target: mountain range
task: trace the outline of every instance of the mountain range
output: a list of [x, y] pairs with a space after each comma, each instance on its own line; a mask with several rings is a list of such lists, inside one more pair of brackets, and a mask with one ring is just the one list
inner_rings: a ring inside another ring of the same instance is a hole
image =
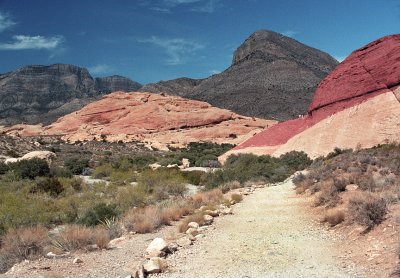
[[139, 91], [157, 93], [163, 92], [191, 99], [205, 101], [214, 106], [231, 110], [242, 115], [251, 116], [282, 121], [294, 118], [307, 112], [307, 107], [311, 102], [314, 91], [320, 81], [337, 66], [338, 62], [328, 54], [303, 44], [293, 39], [272, 31], [264, 30], [259, 30], [248, 37], [242, 45], [234, 52], [231, 66], [220, 74], [213, 75], [208, 78], [198, 80], [183, 78], [144, 85]]
[[59, 117], [80, 109], [87, 104], [99, 99], [103, 95], [107, 94], [114, 91], [134, 91], [140, 88], [142, 85], [122, 76], [114, 76], [99, 78], [93, 78], [89, 73], [87, 69], [78, 67], [73, 65], [58, 64], [47, 66], [41, 66], [37, 65], [27, 66], [12, 72], [0, 75], [0, 124], [9, 125], [20, 123], [36, 124], [38, 123], [49, 124], [55, 121]]
[[68, 64], [57, 64], [46, 66], [27, 66], [12, 72], [0, 75], [0, 125], [12, 125], [22, 123], [47, 125], [55, 121], [60, 117], [80, 109], [91, 102], [98, 100], [104, 95], [116, 91], [131, 92], [136, 91], [174, 95], [190, 99], [205, 101], [216, 107], [228, 109], [242, 115], [277, 120], [281, 121], [294, 118], [306, 112], [314, 91], [319, 82], [331, 71], [336, 67], [337, 61], [327, 54], [318, 50], [305, 45], [293, 39], [271, 31], [261, 30], [254, 33], [237, 49], [233, 55], [232, 65], [222, 73], [213, 75], [205, 79], [197, 79], [184, 78], [143, 85], [122, 76], [114, 76], [98, 78], [93, 78], [87, 69]]

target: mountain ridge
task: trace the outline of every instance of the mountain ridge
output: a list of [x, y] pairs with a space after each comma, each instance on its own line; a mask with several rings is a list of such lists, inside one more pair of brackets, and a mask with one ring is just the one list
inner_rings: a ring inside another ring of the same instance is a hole
[[181, 78], [144, 85], [139, 91], [157, 93], [164, 93], [182, 96], [191, 99], [205, 101], [215, 106], [231, 110], [241, 115], [252, 116], [270, 119], [283, 120], [295, 118], [301, 114], [305, 114], [310, 103], [315, 89], [318, 84], [338, 63], [335, 59], [323, 52], [275, 32], [267, 30], [258, 30], [248, 37], [234, 52], [231, 65], [223, 72], [204, 79]]

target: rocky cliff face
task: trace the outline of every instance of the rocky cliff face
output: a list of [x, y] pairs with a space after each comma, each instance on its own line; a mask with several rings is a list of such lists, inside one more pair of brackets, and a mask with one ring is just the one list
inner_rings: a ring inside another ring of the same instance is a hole
[[314, 157], [325, 155], [330, 152], [336, 147], [343, 148], [371, 147], [380, 143], [400, 141], [400, 35], [392, 35], [377, 40], [355, 51], [319, 84], [312, 102], [305, 117], [285, 122], [274, 126], [260, 133], [236, 147], [221, 158], [223, 160], [231, 154], [237, 153], [271, 154], [277, 156], [291, 150], [302, 150]]
[[169, 146], [182, 147], [189, 143], [202, 141], [211, 142], [236, 144], [251, 136], [265, 128], [275, 124], [277, 122], [241, 116], [227, 110], [214, 107], [204, 102], [185, 99], [180, 97], [146, 93], [128, 93], [116, 92], [105, 96], [100, 100], [92, 103], [78, 111], [67, 115], [59, 119], [54, 123], [45, 127], [38, 125], [34, 126], [18, 125], [0, 130], [11, 135], [27, 136], [40, 135], [62, 135], [66, 141], [103, 140], [112, 141], [128, 141], [137, 140], [159, 149], [165, 149]]
[[217, 107], [222, 107], [243, 115], [282, 120], [292, 119], [307, 112], [307, 108], [311, 102], [313, 93], [318, 83], [331, 71], [336, 67], [337, 61], [327, 54], [303, 44], [295, 40], [274, 32], [265, 30], [261, 30], [252, 34], [234, 53], [232, 64], [228, 69], [221, 73], [212, 76], [203, 80], [179, 79], [146, 85], [139, 90], [157, 93], [164, 92], [189, 98], [205, 101]]
[[138, 89], [141, 85], [126, 78], [117, 76], [93, 79], [86, 69], [71, 65], [61, 64], [46, 66], [28, 66], [12, 72], [0, 75], [0, 124], [9, 125], [24, 122], [32, 124], [41, 123], [50, 123], [56, 120], [58, 117], [79, 109], [85, 105], [105, 94], [115, 90], [130, 91]]

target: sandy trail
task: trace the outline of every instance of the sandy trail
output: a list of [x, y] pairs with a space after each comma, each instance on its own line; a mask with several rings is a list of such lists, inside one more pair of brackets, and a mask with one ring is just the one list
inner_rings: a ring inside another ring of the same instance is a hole
[[319, 224], [314, 222], [305, 211], [305, 198], [296, 197], [293, 188], [293, 184], [290, 180], [280, 185], [259, 189], [234, 208], [234, 215], [219, 218], [206, 234], [205, 238], [199, 240], [191, 247], [176, 253], [168, 258], [170, 269], [168, 273], [157, 275], [163, 277], [305, 277], [378, 277], [369, 270], [356, 266], [353, 262], [341, 260], [339, 246], [346, 243], [340, 237], [322, 228]]

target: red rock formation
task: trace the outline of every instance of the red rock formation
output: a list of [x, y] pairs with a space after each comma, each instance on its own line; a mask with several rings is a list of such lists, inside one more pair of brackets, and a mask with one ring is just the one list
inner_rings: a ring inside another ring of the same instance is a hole
[[205, 141], [212, 142], [237, 144], [265, 128], [273, 125], [277, 122], [241, 116], [228, 110], [216, 108], [205, 102], [190, 100], [179, 97], [145, 93], [125, 93], [117, 92], [105, 96], [99, 101], [90, 104], [78, 111], [60, 118], [54, 123], [46, 127], [38, 126], [28, 126], [20, 125], [2, 130], [9, 134], [18, 134], [22, 136], [43, 135], [62, 135], [65, 140], [74, 141], [94, 140], [125, 141], [138, 140], [159, 148], [164, 148], [168, 145], [176, 147], [181, 147], [191, 142]]
[[[400, 130], [400, 108], [398, 100], [400, 99], [400, 34], [380, 38], [379, 39], [355, 51], [348, 57], [330, 74], [321, 82], [317, 88], [312, 102], [308, 110], [308, 115], [298, 119], [281, 123], [254, 136], [223, 156], [222, 160], [232, 153], [247, 153], [281, 155], [283, 149], [287, 151], [294, 150], [303, 150], [314, 156], [323, 155], [330, 152], [334, 147], [353, 147], [360, 144], [365, 147], [380, 143], [386, 140], [400, 140], [399, 134], [396, 127]], [[313, 140], [318, 133], [316, 125], [324, 127], [321, 140], [329, 143], [318, 144]], [[389, 119], [386, 127], [384, 120], [373, 117], [374, 113]], [[339, 142], [331, 139], [336, 137], [340, 132], [344, 139]], [[333, 119], [341, 119], [343, 126], [348, 126], [344, 134], [339, 120], [334, 121]], [[372, 107], [370, 100], [375, 98], [381, 100], [382, 105], [374, 101]], [[312, 128], [314, 130], [313, 134], [314, 138], [306, 131]], [[352, 129], [349, 123], [359, 125]], [[364, 126], [365, 133], [357, 128]], [[378, 98], [380, 96], [388, 93], [388, 97]], [[310, 141], [311, 145], [305, 144], [305, 141]], [[319, 149], [314, 148], [320, 145], [324, 146]], [[299, 140], [303, 135], [306, 140]], [[385, 109], [391, 110], [378, 113]], [[286, 147], [287, 141], [292, 141]], [[336, 125], [329, 125], [333, 121]]]

